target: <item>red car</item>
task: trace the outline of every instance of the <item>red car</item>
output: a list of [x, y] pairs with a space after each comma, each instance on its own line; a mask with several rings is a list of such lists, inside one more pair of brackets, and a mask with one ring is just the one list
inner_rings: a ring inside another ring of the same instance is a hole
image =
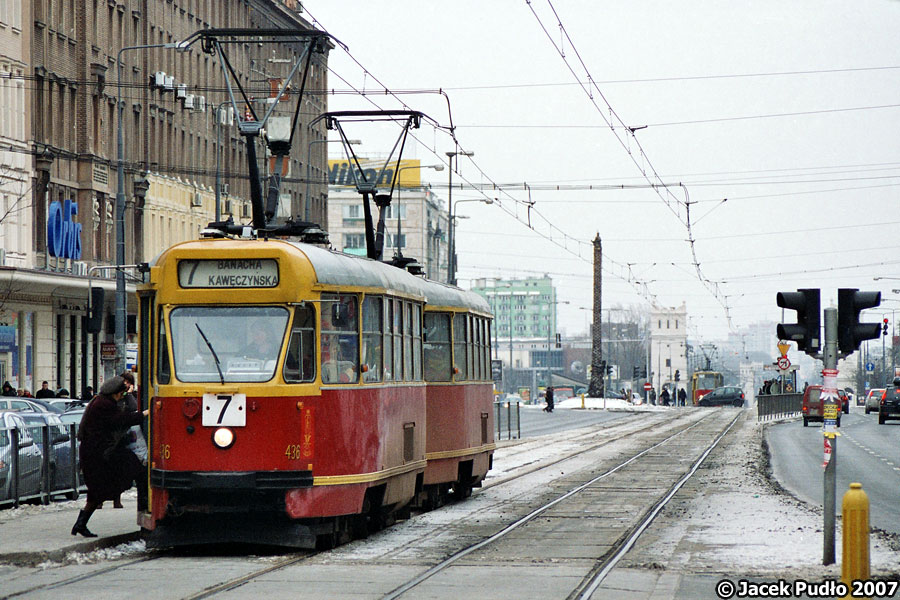
[[[824, 421], [823, 410], [823, 403], [821, 399], [822, 385], [809, 385], [803, 393], [802, 406], [803, 424], [805, 428], [810, 421], [819, 422]], [[845, 413], [849, 413], [849, 399], [845, 392], [838, 390], [838, 394], [841, 400], [841, 412]], [[841, 424], [841, 417], [839, 413], [836, 424], [838, 428]]]

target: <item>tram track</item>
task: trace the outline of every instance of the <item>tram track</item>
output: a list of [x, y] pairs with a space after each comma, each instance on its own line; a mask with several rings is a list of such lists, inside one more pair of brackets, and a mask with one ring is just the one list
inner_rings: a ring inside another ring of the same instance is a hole
[[[459, 551], [383, 596], [380, 600], [396, 600], [439, 573], [443, 572], [467, 556], [492, 544], [535, 519], [549, 510], [622, 469], [702, 423], [701, 419], [641, 451], [599, 475], [536, 509], [512, 523], [494, 535]], [[595, 566], [590, 573], [567, 598], [583, 600], [589, 598], [619, 561], [628, 551], [656, 516], [695, 472], [720, 441], [731, 429], [740, 417], [740, 412], [706, 449], [694, 463], [689, 471], [674, 484], [642, 517], [639, 521]]]
[[[485, 484], [475, 496], [493, 488], [499, 488], [531, 476], [558, 476], [557, 471], [569, 461], [573, 461], [617, 443], [627, 443], [653, 432], [662, 437], [623, 459], [616, 459], [598, 475], [537, 507], [493, 534], [456, 552], [400, 586], [396, 586], [382, 598], [389, 599], [399, 598], [439, 573], [444, 572], [459, 563], [461, 559], [495, 543], [583, 491], [629, 466], [711, 419], [721, 420], [716, 411], [670, 413], [659, 419], [646, 419], [640, 424], [631, 421], [610, 426], [575, 432], [555, 442], [572, 443], [574, 448], [550, 459], [523, 465]], [[588, 598], [590, 589], [595, 589], [646, 527], [677, 491], [693, 474], [708, 454], [736, 421], [737, 416], [674, 488], [645, 513], [643, 518], [616, 547], [625, 549], [618, 554], [612, 552], [606, 553], [576, 590], [583, 590], [587, 595], [573, 595], [569, 598]], [[199, 600], [216, 596], [242, 587], [269, 574], [321, 558], [330, 552], [307, 551], [300, 555], [294, 554], [276, 558], [268, 565], [208, 586], [196, 592], [178, 596], [186, 600]], [[170, 557], [172, 553], [165, 552], [125, 561], [87, 573], [23, 590], [2, 598], [20, 597], [33, 592], [60, 590], [91, 579], [102, 579], [126, 567]], [[379, 556], [379, 560], [391, 560], [415, 552], [414, 546], [429, 538], [445, 535], [452, 536], [454, 527], [460, 526], [457, 520], [434, 527], [424, 537], [407, 540], [387, 553]], [[508, 512], [519, 499], [520, 493], [515, 491], [505, 498], [481, 506], [479, 510], [494, 513]], [[452, 506], [465, 507], [470, 500]], [[365, 549], [365, 541], [360, 539], [361, 547]]]
[[[383, 600], [398, 598], [434, 575], [445, 570], [467, 555], [489, 545], [536, 518], [557, 504], [587, 488], [592, 484], [609, 476], [710, 418], [712, 415], [703, 415], [681, 426], [669, 436], [621, 461], [590, 481], [551, 501], [505, 527], [499, 532], [454, 554], [417, 577], [394, 589]], [[566, 462], [614, 443], [660, 428], [665, 425], [671, 425], [682, 419], [683, 415], [678, 414], [671, 418], [660, 420], [631, 429], [618, 424], [614, 428], [622, 430], [613, 433], [607, 428], [577, 433], [567, 438], [570, 442], [580, 441], [605, 433], [605, 438], [551, 460], [525, 466], [507, 475], [485, 484], [479, 493], [491, 488], [500, 486], [528, 476], [540, 471], [553, 469]], [[265, 568], [224, 582], [189, 596], [183, 596], [181, 600], [200, 600], [241, 587], [254, 580], [270, 573], [319, 557], [324, 552], [313, 552], [304, 556], [287, 558]], [[399, 554], [420, 539], [411, 541], [397, 548], [390, 554]], [[501, 510], [508, 501], [492, 504], [489, 510]], [[612, 561], [606, 561], [595, 570], [606, 576], [603, 567]], [[443, 527], [428, 533], [429, 537], [442, 534]], [[582, 588], [595, 580], [602, 581], [602, 577], [582, 584]]]
[[42, 591], [51, 591], [59, 589], [94, 578], [103, 576], [137, 564], [149, 562], [161, 558], [160, 556], [145, 556], [135, 559], [118, 561], [114, 564], [102, 567], [90, 572], [35, 586], [0, 596], [0, 600], [5, 600], [20, 597]]
[[[554, 506], [598, 481], [614, 473], [648, 453], [691, 429], [711, 416], [705, 415], [691, 422], [663, 440], [637, 453], [609, 469], [599, 476], [537, 509], [525, 517], [512, 523], [496, 534], [456, 553], [416, 578], [409, 581], [388, 594], [382, 600], [395, 599], [413, 589], [433, 575], [445, 570], [465, 556], [498, 540], [530, 521]], [[555, 468], [568, 461], [609, 445], [682, 420], [683, 415], [677, 414], [671, 418], [660, 420], [631, 429], [621, 424], [608, 428], [595, 429], [585, 432], [579, 432], [565, 439], [570, 442], [582, 441], [605, 433], [606, 438], [567, 453], [554, 459], [524, 466], [509, 474], [485, 484], [479, 492], [506, 484], [539, 472]], [[191, 595], [183, 596], [181, 600], [201, 600], [239, 588], [260, 577], [313, 559], [328, 552], [317, 551], [298, 557], [285, 558], [263, 569], [234, 578]], [[418, 540], [412, 540], [398, 548], [392, 553], [401, 553]], [[492, 504], [489, 510], [500, 510], [508, 501]], [[440, 534], [443, 527], [429, 533], [429, 537]], [[622, 430], [614, 433], [610, 429]]]

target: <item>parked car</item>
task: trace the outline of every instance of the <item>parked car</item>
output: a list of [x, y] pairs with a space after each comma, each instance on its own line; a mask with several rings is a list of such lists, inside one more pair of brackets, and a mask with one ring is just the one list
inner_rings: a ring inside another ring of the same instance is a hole
[[[42, 452], [49, 452], [50, 484], [50, 491], [74, 488], [73, 483], [73, 460], [78, 461], [73, 451], [68, 426], [64, 424], [60, 417], [55, 414], [47, 413], [40, 413], [20, 412], [19, 415], [29, 428], [29, 433]], [[43, 442], [44, 438], [42, 428], [49, 428], [49, 449], [45, 448]], [[75, 500], [78, 496], [77, 489], [66, 493], [66, 498]]]
[[838, 394], [841, 400], [841, 409], [844, 414], [849, 414], [850, 402], [850, 398], [848, 394], [843, 390], [839, 389]]
[[0, 410], [30, 411], [33, 412], [44, 412], [63, 413], [62, 409], [53, 406], [46, 401], [34, 398], [8, 397], [0, 397]]
[[870, 389], [865, 400], [865, 413], [868, 414], [873, 411], [878, 412], [879, 410], [881, 398], [884, 396], [885, 388], [876, 388], [874, 389]]
[[884, 424], [887, 419], [900, 419], [900, 381], [896, 377], [894, 381], [894, 386], [886, 389], [881, 399], [878, 413], [878, 424]]
[[726, 406], [743, 407], [745, 398], [743, 391], [740, 387], [734, 386], [725, 386], [714, 389], [710, 392], [702, 396], [698, 402], [698, 406]]
[[12, 499], [13, 495], [14, 481], [12, 445], [13, 436], [18, 435], [18, 456], [19, 480], [18, 494], [20, 498], [39, 494], [41, 488], [42, 462], [42, 452], [30, 434], [29, 429], [19, 412], [6, 410], [0, 412], [0, 501]]
[[59, 417], [63, 424], [67, 426], [70, 424], [80, 425], [83, 415], [85, 411], [85, 407], [81, 406], [76, 406], [59, 415]]
[[[821, 397], [822, 385], [811, 385], [806, 388], [803, 395], [801, 411], [803, 416], [803, 424], [805, 428], [809, 422], [824, 422], [824, 411], [823, 402]], [[841, 413], [849, 411], [849, 400], [845, 395], [841, 400], [841, 409], [837, 416], [836, 423], [837, 427], [841, 427]]]

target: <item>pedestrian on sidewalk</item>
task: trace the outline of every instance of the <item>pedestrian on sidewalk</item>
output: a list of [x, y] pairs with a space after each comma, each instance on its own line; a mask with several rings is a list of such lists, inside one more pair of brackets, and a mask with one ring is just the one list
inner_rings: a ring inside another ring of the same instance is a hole
[[35, 395], [36, 398], [41, 399], [52, 398], [56, 397], [55, 392], [51, 389], [49, 387], [48, 381], [42, 381], [41, 388]]
[[87, 406], [79, 433], [81, 437], [80, 456], [81, 466], [88, 491], [84, 509], [80, 511], [76, 522], [71, 531], [72, 535], [80, 534], [86, 537], [98, 537], [87, 529], [87, 524], [92, 514], [103, 501], [116, 499], [121, 492], [129, 489], [135, 480], [139, 485], [145, 485], [145, 479], [140, 476], [141, 462], [134, 454], [118, 442], [122, 439], [116, 435], [131, 426], [139, 424], [149, 411], [122, 411], [118, 404], [128, 390], [128, 386], [122, 377], [118, 376], [105, 381], [94, 400]]
[[685, 406], [686, 402], [687, 396], [685, 388], [680, 388], [678, 391], [678, 397], [679, 405], [681, 406]]
[[662, 391], [659, 397], [660, 403], [664, 406], [670, 406], [670, 395], [667, 387], [664, 386]]
[[13, 397], [17, 396], [16, 390], [12, 387], [9, 381], [5, 381], [2, 386], [2, 392], [0, 395], [7, 397]]

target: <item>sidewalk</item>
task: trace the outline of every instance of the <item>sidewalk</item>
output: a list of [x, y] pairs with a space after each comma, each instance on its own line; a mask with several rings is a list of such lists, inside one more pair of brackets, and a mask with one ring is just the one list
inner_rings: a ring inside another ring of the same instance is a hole
[[103, 509], [95, 511], [88, 524], [89, 529], [99, 537], [93, 538], [71, 535], [71, 529], [84, 505], [84, 495], [75, 501], [53, 503], [48, 506], [23, 505], [16, 509], [0, 511], [0, 563], [33, 566], [49, 560], [54, 561], [63, 560], [70, 552], [84, 553], [140, 539], [140, 531], [137, 524], [136, 495], [133, 491], [122, 495], [123, 509], [114, 509], [111, 502], [105, 502]]

